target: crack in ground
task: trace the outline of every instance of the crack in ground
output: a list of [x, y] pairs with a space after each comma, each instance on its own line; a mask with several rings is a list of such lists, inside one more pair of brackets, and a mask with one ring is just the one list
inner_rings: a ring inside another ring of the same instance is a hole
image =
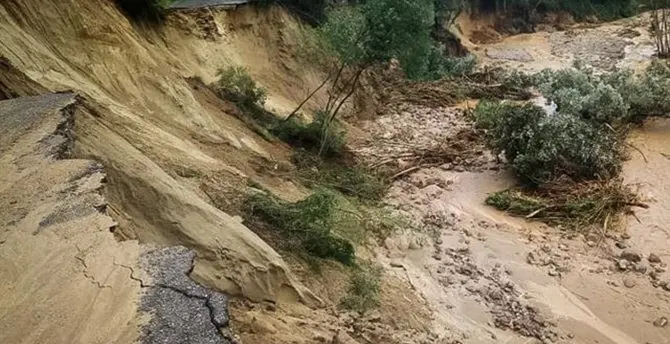
[[135, 276], [135, 270], [130, 266], [125, 265], [114, 262], [113, 265], [128, 269], [130, 273], [129, 278], [139, 283], [141, 288], [161, 288], [168, 289], [181, 294], [188, 298], [193, 298], [198, 299], [204, 301], [204, 304], [208, 310], [210, 319], [212, 323], [215, 327], [220, 328], [225, 327], [227, 324], [217, 320], [215, 314], [217, 311], [211, 301], [212, 296], [205, 296], [195, 295], [183, 290], [176, 287], [164, 284], [146, 284], [142, 279]]
[[97, 286], [98, 288], [103, 289], [107, 288], [112, 290], [112, 286], [108, 285], [106, 285], [96, 280], [95, 277], [88, 272], [88, 267], [86, 263], [84, 258], [79, 256], [82, 252], [82, 251], [79, 247], [75, 245], [76, 250], [77, 248], [78, 254], [73, 257], [78, 260], [81, 264], [83, 266], [83, 270], [82, 272], [86, 279], [87, 279], [93, 284]]
[[[231, 340], [221, 332], [226, 330], [229, 320], [227, 310], [227, 298], [222, 294], [199, 285], [192, 280], [188, 274], [194, 268], [195, 256], [193, 252], [181, 247], [174, 247], [152, 251], [143, 255], [140, 261], [142, 272], [146, 272], [152, 278], [153, 282], [147, 282], [139, 276], [140, 272], [136, 267], [112, 262], [116, 266], [128, 270], [130, 279], [137, 282], [142, 289], [154, 291], [145, 292], [142, 298], [143, 310], [153, 314], [152, 321], [144, 327], [145, 335], [143, 342], [148, 343], [178, 342], [181, 337], [199, 336], [199, 340], [195, 339], [186, 341], [196, 343], [227, 343]], [[184, 297], [183, 301], [160, 290], [176, 293]], [[203, 306], [207, 309], [206, 319]], [[166, 323], [171, 326], [166, 327]]]

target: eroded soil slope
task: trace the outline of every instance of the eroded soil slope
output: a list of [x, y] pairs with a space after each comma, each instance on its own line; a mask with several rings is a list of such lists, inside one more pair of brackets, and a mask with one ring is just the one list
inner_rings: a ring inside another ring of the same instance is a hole
[[[183, 244], [198, 251], [195, 273], [198, 278], [233, 294], [242, 294], [258, 300], [273, 300], [281, 296], [313, 302], [294, 282], [280, 256], [240, 223], [208, 203], [209, 199], [198, 190], [199, 179], [208, 175], [225, 174], [254, 177], [253, 162], [270, 165], [272, 160], [286, 159], [287, 149], [266, 142], [235, 118], [230, 106], [211, 96], [206, 88], [188, 82], [187, 77], [199, 77], [208, 82], [214, 80], [217, 69], [236, 62], [244, 62], [263, 85], [270, 89], [270, 106], [281, 108], [281, 104], [302, 96], [282, 86], [290, 84], [306, 84], [317, 75], [284, 58], [290, 45], [290, 34], [300, 28], [283, 11], [275, 9], [258, 11], [250, 7], [233, 12], [218, 12], [205, 19], [218, 30], [212, 39], [205, 39], [177, 24], [156, 28], [135, 28], [110, 1], [59, 1], [5, 1], [0, 7], [0, 55], [19, 70], [50, 91], [72, 90], [81, 95], [88, 111], [76, 113], [76, 155], [94, 158], [106, 167], [109, 183], [106, 196], [111, 204], [110, 210], [120, 224], [118, 234], [123, 237], [159, 244]], [[290, 188], [278, 182], [267, 187]]]
[[[337, 305], [346, 291], [347, 270], [335, 264], [323, 264], [319, 275], [290, 255], [283, 257], [225, 209], [239, 201], [226, 192], [253, 180], [281, 197], [293, 200], [305, 195], [305, 189], [281, 176], [291, 172], [288, 146], [264, 140], [239, 120], [234, 105], [221, 100], [207, 87], [220, 67], [243, 64], [269, 93], [268, 107], [284, 115], [324, 77], [299, 58], [301, 26], [279, 8], [242, 7], [237, 10], [170, 14], [164, 27], [144, 27], [132, 24], [107, 0], [11, 0], [0, 3], [0, 91], [1, 101], [0, 170], [0, 277], [9, 287], [0, 291], [0, 342], [19, 343], [173, 342], [228, 343], [227, 299], [215, 289], [236, 297], [229, 306], [234, 333], [245, 343], [406, 343], [670, 343], [667, 264], [668, 155], [668, 121], [649, 122], [635, 134], [632, 141], [646, 157], [633, 154], [625, 175], [650, 199], [650, 209], [631, 220], [629, 230], [604, 237], [571, 235], [509, 217], [483, 206], [485, 194], [508, 187], [513, 180], [479, 141], [465, 109], [447, 102], [402, 101], [424, 91], [409, 92], [354, 130], [353, 149], [361, 162], [376, 166], [391, 155], [393, 167], [400, 169], [386, 201], [416, 223], [380, 242], [370, 242], [358, 251], [361, 258], [383, 267], [380, 308], [363, 316], [342, 311]], [[601, 69], [645, 63], [650, 39], [642, 17], [601, 26], [578, 27], [565, 31], [499, 38], [494, 43], [470, 43], [485, 65], [498, 64], [525, 70], [569, 66], [577, 57]], [[445, 145], [450, 149], [449, 161], [413, 168], [414, 160], [394, 157]], [[613, 44], [593, 43], [602, 36]]]

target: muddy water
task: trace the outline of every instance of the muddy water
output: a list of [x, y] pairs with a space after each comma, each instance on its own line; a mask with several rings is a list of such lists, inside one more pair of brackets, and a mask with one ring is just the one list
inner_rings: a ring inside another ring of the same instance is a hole
[[647, 123], [641, 128], [635, 131], [630, 140], [631, 144], [641, 150], [644, 156], [635, 150], [631, 150], [631, 159], [625, 164], [624, 175], [626, 182], [639, 185], [639, 193], [648, 203], [650, 209], [637, 209], [636, 214], [639, 222], [634, 218], [629, 218], [628, 232], [631, 236], [631, 240], [642, 250], [646, 252], [654, 252], [664, 260], [670, 261], [670, 119], [657, 119]]
[[[433, 246], [409, 251], [403, 261], [404, 273], [414, 288], [421, 292], [435, 314], [434, 327], [449, 332], [457, 328], [470, 343], [523, 343], [529, 340], [511, 331], [503, 331], [491, 325], [498, 307], [487, 302], [487, 294], [491, 289], [490, 279], [496, 267], [504, 267], [521, 302], [537, 308], [557, 326], [565, 343], [667, 343], [667, 335], [650, 325], [654, 320], [668, 310], [666, 301], [656, 298], [654, 289], [644, 279], [636, 289], [626, 290], [621, 287], [621, 275], [591, 272], [601, 268], [606, 271], [611, 264], [600, 248], [591, 248], [579, 240], [563, 240], [558, 232], [537, 224], [507, 216], [484, 205], [482, 201], [488, 193], [508, 187], [513, 180], [507, 173], [446, 172], [434, 169], [420, 172], [414, 178], [447, 180], [450, 186], [441, 193], [435, 193], [436, 187], [432, 186], [410, 192], [397, 190], [393, 197], [397, 202], [414, 203], [414, 212], [422, 214], [439, 213], [450, 214], [454, 225], [440, 233], [439, 246], [447, 252], [458, 250], [458, 246], [467, 245], [468, 252], [460, 255], [480, 270], [482, 275], [462, 276], [457, 273], [454, 282], [445, 284], [441, 266], [447, 266], [447, 275], [452, 264], [448, 255], [437, 259]], [[528, 253], [547, 251], [552, 259], [560, 260], [565, 271], [554, 277], [544, 266], [534, 266], [528, 263]]]
[[[641, 343], [670, 344], [670, 327], [656, 327], [653, 322], [662, 317], [670, 317], [670, 293], [652, 285], [649, 277], [642, 273], [620, 272], [615, 267], [618, 251], [611, 242], [588, 243], [584, 237], [565, 239], [564, 233], [500, 213], [482, 204], [488, 193], [503, 189], [513, 183], [513, 178], [502, 172], [453, 172], [431, 169], [417, 172], [408, 183], [420, 186], [416, 188], [397, 182], [390, 198], [399, 204], [411, 205], [409, 212], [419, 217], [436, 213], [447, 214], [449, 226], [441, 232], [433, 245], [425, 245], [399, 256], [389, 251], [385, 262], [403, 266], [402, 271], [394, 270], [398, 275], [405, 276], [430, 305], [434, 313], [433, 326], [445, 334], [457, 332], [466, 343], [530, 343], [535, 340], [491, 325], [500, 306], [490, 302], [490, 287], [499, 282], [494, 271], [503, 266], [515, 290], [505, 297], [538, 308], [558, 329], [557, 342], [630, 344]], [[630, 141], [642, 154], [631, 148], [631, 159], [624, 164], [625, 183], [639, 184], [639, 192], [649, 202], [649, 209], [638, 210], [627, 222], [630, 248], [646, 256], [654, 252], [665, 262], [670, 262], [670, 120], [655, 120], [647, 123], [632, 134]], [[611, 60], [603, 67], [638, 68], [646, 64], [650, 55], [649, 38], [640, 25], [629, 20], [583, 31], [592, 38], [615, 36], [625, 27], [633, 26], [642, 35], [626, 39], [626, 45], [617, 63], [607, 51], [597, 51], [603, 45], [590, 47], [589, 39], [577, 39], [563, 47], [553, 47], [551, 34], [543, 33], [511, 37], [494, 44], [477, 47], [478, 54], [485, 65], [498, 64], [529, 71], [570, 66], [576, 57], [598, 60], [598, 55]], [[520, 50], [532, 56], [532, 61], [493, 59], [486, 56], [518, 56]], [[551, 263], [530, 264], [529, 253], [547, 256]], [[476, 267], [477, 273], [462, 275], [463, 261]], [[448, 187], [426, 186], [426, 180], [446, 180]], [[541, 330], [533, 335], [544, 336], [548, 331]], [[670, 280], [665, 271], [660, 278]], [[468, 250], [459, 251], [464, 244]]]

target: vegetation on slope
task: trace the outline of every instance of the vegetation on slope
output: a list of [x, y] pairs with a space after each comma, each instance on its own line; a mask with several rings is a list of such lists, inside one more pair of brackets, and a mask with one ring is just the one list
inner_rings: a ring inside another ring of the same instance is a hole
[[334, 223], [334, 214], [337, 202], [334, 194], [324, 190], [318, 190], [304, 200], [294, 203], [289, 203], [263, 193], [253, 195], [247, 200], [248, 214], [258, 218], [284, 233], [288, 240], [294, 240], [306, 251], [312, 255], [321, 258], [333, 259], [347, 265], [353, 264], [355, 259], [353, 245], [350, 241], [338, 236], [333, 231]]
[[372, 309], [379, 307], [380, 303], [380, 282], [382, 274], [382, 269], [369, 263], [360, 265], [352, 271], [347, 290], [347, 294], [341, 301], [341, 306], [346, 309], [354, 311], [363, 314]]
[[555, 111], [550, 111], [529, 103], [523, 104], [508, 102], [481, 102], [475, 111], [477, 127], [484, 129], [488, 145], [496, 154], [503, 154], [506, 160], [525, 184], [521, 190], [508, 190], [491, 195], [487, 200], [488, 204], [517, 215], [570, 224], [576, 227], [610, 221], [614, 215], [625, 211], [632, 206], [642, 206], [632, 191], [623, 185], [618, 177], [626, 152], [626, 138], [632, 123], [640, 121], [650, 116], [670, 116], [670, 105], [666, 104], [670, 96], [670, 70], [667, 63], [655, 60], [643, 73], [637, 74], [627, 71], [599, 74], [578, 64], [576, 68], [556, 71], [546, 70], [534, 75], [522, 77], [513, 74], [514, 82], [534, 85], [551, 104], [555, 105]]

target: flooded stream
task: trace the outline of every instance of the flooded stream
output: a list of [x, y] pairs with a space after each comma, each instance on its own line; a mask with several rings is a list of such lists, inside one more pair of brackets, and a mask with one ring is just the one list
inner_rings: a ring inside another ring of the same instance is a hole
[[[617, 259], [623, 245], [614, 243], [626, 239], [626, 247], [642, 257], [657, 256], [664, 262], [670, 259], [670, 120], [652, 120], [635, 130], [630, 139], [630, 159], [626, 161], [623, 175], [626, 183], [639, 185], [639, 193], [650, 206], [628, 217], [626, 227], [610, 235], [609, 239], [570, 234], [519, 218], [513, 218], [484, 205], [486, 195], [513, 185], [514, 180], [508, 173], [484, 164], [484, 168], [455, 169], [451, 166], [423, 169], [394, 185], [388, 199], [426, 226], [422, 235], [403, 234], [401, 241], [416, 242], [412, 245], [398, 245], [392, 241], [383, 249], [384, 261], [398, 277], [406, 279], [426, 300], [434, 314], [433, 328], [440, 329], [443, 337], [470, 343], [531, 343], [535, 341], [568, 343], [659, 344], [670, 343], [670, 328], [663, 326], [662, 318], [670, 316], [670, 293], [657, 285], [659, 281], [670, 281], [664, 267], [649, 278], [645, 258], [634, 269], [622, 270], [617, 268]], [[604, 70], [617, 67], [638, 68], [648, 63], [650, 55], [650, 37], [637, 18], [596, 27], [571, 29], [564, 32], [519, 35], [475, 48], [484, 65], [497, 65], [529, 71], [568, 67], [578, 58]], [[391, 134], [394, 127], [421, 133], [421, 124], [427, 132], [439, 127], [440, 123], [402, 122], [401, 116], [390, 123], [375, 123]], [[549, 112], [556, 111], [555, 106], [538, 97], [532, 101]], [[438, 109], [446, 114], [433, 116], [453, 119], [453, 109]], [[441, 230], [430, 232], [431, 223]], [[518, 59], [519, 51], [529, 58]], [[462, 123], [452, 123], [453, 127], [462, 127]]]

